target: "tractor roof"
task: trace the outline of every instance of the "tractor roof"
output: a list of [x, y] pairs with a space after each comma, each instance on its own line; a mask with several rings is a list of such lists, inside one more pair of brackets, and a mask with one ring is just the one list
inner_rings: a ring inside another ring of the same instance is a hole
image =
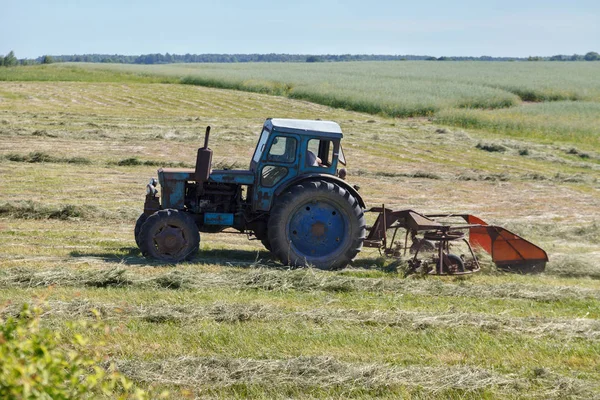
[[337, 123], [332, 121], [311, 120], [285, 119], [275, 118], [273, 119], [268, 119], [265, 123], [265, 127], [270, 128], [272, 127], [279, 131], [292, 131], [299, 134], [312, 132], [334, 134], [330, 136], [342, 137], [342, 132], [340, 127]]

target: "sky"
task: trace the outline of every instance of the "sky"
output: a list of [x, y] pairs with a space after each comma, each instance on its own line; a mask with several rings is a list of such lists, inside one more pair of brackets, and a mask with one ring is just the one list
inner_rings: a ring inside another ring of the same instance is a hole
[[35, 58], [43, 55], [98, 54], [138, 55], [152, 53], [191, 54], [214, 53], [367, 54], [453, 56], [503, 56], [526, 57], [531, 55], [584, 54], [590, 51], [600, 52], [600, 0], [528, 0], [478, 1], [326, 0], [281, 1], [263, 0], [212, 0], [0, 0], [0, 56], [13, 50], [18, 58]]

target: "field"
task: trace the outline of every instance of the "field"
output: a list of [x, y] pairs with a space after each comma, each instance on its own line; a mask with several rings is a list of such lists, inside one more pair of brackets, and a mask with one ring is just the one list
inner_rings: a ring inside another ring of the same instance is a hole
[[[45, 301], [44, 324], [69, 337], [79, 332], [66, 322], [92, 318], [90, 310], [98, 310], [111, 331], [102, 351], [142, 388], [169, 389], [173, 397], [334, 398], [599, 398], [600, 388], [600, 172], [596, 129], [571, 113], [573, 107], [597, 122], [598, 86], [573, 83], [584, 74], [565, 74], [544, 63], [557, 77], [546, 93], [571, 93], [562, 101], [496, 109], [462, 109], [459, 101], [435, 111], [434, 118], [454, 118], [459, 112], [476, 113], [478, 124], [462, 129], [421, 117], [401, 118], [360, 113], [282, 96], [178, 84], [179, 72], [166, 76], [87, 69], [83, 72], [72, 66], [1, 72], [0, 93], [0, 301], [4, 314], [13, 313], [25, 302]], [[432, 212], [465, 211], [511, 229], [545, 248], [551, 257], [545, 274], [534, 276], [509, 275], [495, 270], [485, 258], [483, 272], [464, 278], [406, 278], [374, 250], [364, 249], [353, 266], [333, 273], [310, 269], [288, 270], [270, 257], [258, 242], [236, 234], [202, 234], [200, 254], [190, 262], [176, 266], [148, 262], [138, 253], [131, 230], [142, 208], [145, 184], [160, 165], [192, 165], [206, 124], [212, 126], [213, 165], [246, 168], [265, 117], [316, 118], [338, 121], [344, 132], [344, 150], [349, 161], [349, 182], [358, 185], [368, 204]], [[548, 123], [540, 113], [551, 115], [582, 132], [551, 141], [526, 125]], [[543, 84], [516, 73], [512, 80], [493, 70], [475, 83], [488, 82], [490, 74], [528, 90], [544, 91]], [[520, 98], [499, 83], [487, 86], [491, 94], [522, 104]], [[527, 114], [519, 128], [494, 129], [495, 113], [517, 124], [521, 113]], [[273, 66], [273, 76], [301, 66]], [[445, 76], [456, 75], [455, 82], [467, 79], [456, 69]], [[552, 106], [568, 109], [563, 117]], [[81, 332], [96, 340], [97, 332]]]
[[[423, 116], [434, 118], [437, 123], [453, 125], [463, 128], [483, 128], [489, 131], [546, 143], [559, 142], [573, 142], [568, 136], [583, 135], [579, 142], [589, 150], [600, 148], [599, 112], [600, 92], [599, 63], [546, 63], [503, 62], [491, 63], [469, 62], [355, 62], [351, 63], [279, 63], [139, 65], [120, 65], [84, 64], [85, 70], [103, 73], [111, 71], [180, 80], [184, 83], [273, 94], [356, 111], [398, 117], [414, 117]], [[554, 102], [551, 106], [534, 103]]]

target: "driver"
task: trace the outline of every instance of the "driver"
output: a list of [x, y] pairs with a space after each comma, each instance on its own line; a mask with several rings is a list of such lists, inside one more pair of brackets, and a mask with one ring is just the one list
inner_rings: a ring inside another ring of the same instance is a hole
[[322, 160], [313, 153], [312, 151], [308, 150], [307, 151], [307, 156], [306, 158], [308, 167], [309, 166], [322, 166]]

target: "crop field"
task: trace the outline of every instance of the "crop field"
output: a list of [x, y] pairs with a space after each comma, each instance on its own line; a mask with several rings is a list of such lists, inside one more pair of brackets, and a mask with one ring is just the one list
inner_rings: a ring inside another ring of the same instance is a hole
[[[209, 64], [121, 65], [84, 64], [85, 71], [131, 73], [166, 79], [178, 79], [183, 83], [275, 94], [340, 108], [395, 117], [412, 117], [423, 116], [434, 118], [436, 122], [466, 128], [484, 128], [489, 131], [544, 142], [572, 142], [572, 136], [584, 133], [583, 145], [591, 149], [600, 147], [598, 124], [598, 110], [600, 99], [600, 65], [596, 63], [518, 62], [400, 62], [394, 62]], [[549, 106], [530, 103], [557, 102]], [[73, 63], [63, 68], [74, 68]]]
[[[511, 108], [461, 109], [462, 101], [477, 101], [467, 88], [434, 112], [434, 117], [478, 120], [465, 128], [421, 117], [401, 118], [350, 111], [286, 96], [177, 84], [181, 72], [113, 72], [68, 66], [0, 71], [0, 295], [1, 314], [14, 314], [23, 303], [43, 303], [43, 324], [62, 334], [65, 340], [79, 333], [87, 335], [123, 373], [144, 389], [169, 390], [173, 398], [399, 398], [600, 398], [600, 160], [597, 139], [599, 85], [582, 83], [587, 66], [577, 62], [578, 74], [565, 74], [550, 64], [539, 64], [546, 74], [555, 74], [551, 87], [527, 76], [529, 65], [516, 64], [513, 79], [496, 70], [476, 77], [477, 83], [466, 83], [467, 73], [461, 69], [443, 72], [440, 85], [476, 85], [486, 95], [517, 104]], [[513, 231], [547, 249], [550, 259], [544, 274], [531, 276], [501, 273], [484, 256], [482, 272], [466, 277], [403, 277], [403, 264], [381, 257], [375, 249], [364, 249], [351, 267], [333, 272], [282, 267], [258, 242], [236, 234], [201, 234], [201, 253], [189, 262], [173, 266], [148, 261], [138, 253], [132, 229], [142, 208], [146, 184], [160, 166], [193, 166], [206, 124], [212, 127], [213, 166], [246, 169], [266, 117], [325, 119], [341, 123], [350, 183], [357, 184], [368, 205], [431, 212], [468, 212]], [[562, 93], [557, 102], [529, 104], [507, 88], [510, 84], [551, 96]], [[549, 123], [544, 113], [577, 129], [570, 136], [558, 129], [550, 140], [535, 128]], [[72, 320], [91, 320], [96, 309], [108, 328], [102, 333], [68, 325]], [[257, 71], [254, 80], [267, 79], [262, 65], [230, 66], [241, 81], [246, 68]], [[284, 76], [288, 67], [299, 76], [304, 65], [274, 66], [272, 77]], [[494, 128], [496, 112], [506, 121], [524, 121], [518, 127]], [[202, 67], [160, 66], [166, 70], [187, 69], [194, 73]], [[319, 65], [325, 75], [331, 66]]]

